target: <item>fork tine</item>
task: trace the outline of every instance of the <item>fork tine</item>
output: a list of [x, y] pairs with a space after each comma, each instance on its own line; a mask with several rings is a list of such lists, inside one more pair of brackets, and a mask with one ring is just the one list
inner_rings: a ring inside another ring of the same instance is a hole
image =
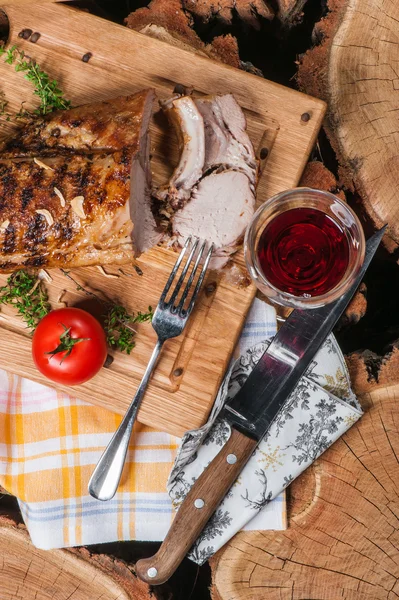
[[189, 292], [197, 270], [199, 264], [206, 246], [206, 241], [204, 241], [201, 246], [199, 251], [193, 268], [189, 278], [186, 285], [180, 301], [178, 307], [177, 306], [178, 311], [181, 311], [183, 307]]
[[200, 239], [196, 238], [187, 260], [186, 264], [183, 269], [168, 304], [173, 307], [175, 301], [180, 290], [192, 261], [193, 257], [199, 244], [199, 240]]
[[[189, 305], [185, 315], [187, 317], [191, 314], [198, 294], [204, 279], [212, 254], [214, 247], [212, 243], [209, 249], [201, 272], [197, 282]], [[200, 260], [205, 250], [207, 241], [204, 241], [202, 245], [194, 267], [179, 305], [180, 312], [183, 308], [184, 303], [189, 292], [192, 282], [194, 278], [200, 262]]]
[[188, 247], [191, 242], [191, 236], [189, 236], [186, 241], [178, 257], [171, 273], [167, 281], [163, 291], [160, 298], [158, 305], [161, 305], [164, 301], [174, 279], [176, 274], [185, 254]]

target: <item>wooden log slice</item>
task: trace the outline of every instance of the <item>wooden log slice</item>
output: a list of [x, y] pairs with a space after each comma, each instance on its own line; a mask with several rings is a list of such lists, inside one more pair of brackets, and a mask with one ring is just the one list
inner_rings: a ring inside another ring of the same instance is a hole
[[307, 93], [323, 98], [328, 104], [326, 123], [327, 134], [338, 156], [342, 182], [360, 195], [364, 209], [376, 228], [388, 223], [387, 247], [393, 252], [399, 245], [399, 130], [398, 122], [399, 98], [399, 2], [379, 0], [328, 0], [329, 14], [315, 28], [315, 40], [322, 40], [320, 44], [305, 54], [299, 67], [298, 80], [300, 88]]
[[362, 402], [367, 411], [363, 418], [327, 451], [318, 461], [290, 486], [289, 525], [287, 531], [240, 532], [211, 561], [213, 579], [212, 600], [393, 600], [399, 598], [399, 412], [399, 387], [373, 391], [363, 397]]
[[109, 556], [92, 554], [86, 549], [61, 550], [45, 551], [34, 548], [24, 527], [11, 518], [0, 516], [0, 600], [148, 600], [157, 598], [150, 591], [148, 586], [139, 580], [125, 563]]

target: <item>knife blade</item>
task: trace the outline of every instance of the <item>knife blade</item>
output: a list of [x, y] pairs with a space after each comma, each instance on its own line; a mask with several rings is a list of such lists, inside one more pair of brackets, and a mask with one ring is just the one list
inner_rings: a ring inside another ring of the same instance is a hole
[[231, 434], [227, 442], [193, 485], [179, 509], [166, 537], [158, 551], [153, 557], [139, 560], [136, 565], [136, 574], [144, 581], [154, 586], [163, 583], [172, 575], [191, 547], [252, 454], [259, 442], [265, 435], [285, 402], [350, 301], [361, 281], [379, 245], [385, 231], [386, 225], [367, 240], [364, 262], [350, 289], [334, 302], [316, 309], [294, 310], [282, 326], [240, 390], [223, 409], [223, 417], [231, 424]]

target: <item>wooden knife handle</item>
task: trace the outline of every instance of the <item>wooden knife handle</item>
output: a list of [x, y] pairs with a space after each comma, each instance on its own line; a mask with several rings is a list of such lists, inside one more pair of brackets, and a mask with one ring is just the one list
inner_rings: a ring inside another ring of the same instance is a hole
[[231, 436], [222, 449], [194, 484], [179, 509], [166, 537], [158, 551], [153, 557], [139, 560], [136, 564], [136, 572], [140, 579], [152, 585], [159, 585], [168, 580], [175, 571], [236, 479], [257, 445], [257, 441], [248, 437], [232, 427]]

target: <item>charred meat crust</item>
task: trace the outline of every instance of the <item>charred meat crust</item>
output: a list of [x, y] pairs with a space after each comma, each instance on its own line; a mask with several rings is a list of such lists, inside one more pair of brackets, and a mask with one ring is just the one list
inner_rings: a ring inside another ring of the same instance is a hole
[[[130, 194], [130, 170], [131, 158], [127, 161], [128, 150], [110, 155], [98, 155], [94, 157], [72, 156], [65, 162], [65, 158], [47, 159], [47, 163], [53, 170], [45, 170], [29, 159], [16, 163], [9, 161], [0, 165], [0, 196], [5, 200], [0, 215], [1, 223], [10, 222], [5, 230], [0, 232], [0, 246], [2, 259], [17, 264], [32, 264], [32, 259], [41, 257], [40, 265], [59, 266], [65, 263], [73, 264], [75, 258], [80, 261], [79, 256], [87, 246], [97, 246], [104, 249], [109, 248], [123, 231], [124, 244], [128, 244], [132, 226], [128, 209]], [[80, 196], [84, 198], [83, 207], [85, 218], [81, 218], [74, 210], [72, 200]], [[28, 184], [41, 171], [41, 185], [33, 187]], [[64, 207], [54, 189], [59, 189], [66, 202]], [[38, 210], [48, 210], [50, 223]], [[17, 182], [10, 195], [10, 180]]]
[[110, 152], [119, 151], [123, 148], [130, 147], [133, 151], [137, 151], [140, 145], [141, 125], [142, 116], [146, 109], [150, 92], [152, 101], [154, 95], [153, 91], [145, 90], [136, 94], [111, 100], [88, 104], [65, 111], [58, 111], [36, 120], [26, 126], [11, 138], [0, 143], [0, 157], [5, 158], [12, 158], [55, 155], [53, 153], [68, 155], [78, 153], [86, 154], [90, 152]]
[[[153, 90], [146, 90], [136, 95], [84, 106], [48, 116], [29, 125], [14, 138], [3, 143], [0, 158], [0, 266], [1, 272], [10, 272], [24, 266], [71, 267], [98, 264], [126, 263], [132, 260], [134, 254], [132, 236], [133, 225], [131, 215], [136, 215], [135, 205], [138, 196], [142, 205], [149, 202], [148, 130], [154, 96]], [[138, 164], [144, 175], [141, 181], [132, 183], [132, 174], [136, 173]], [[155, 222], [148, 216], [147, 225], [155, 229]]]

